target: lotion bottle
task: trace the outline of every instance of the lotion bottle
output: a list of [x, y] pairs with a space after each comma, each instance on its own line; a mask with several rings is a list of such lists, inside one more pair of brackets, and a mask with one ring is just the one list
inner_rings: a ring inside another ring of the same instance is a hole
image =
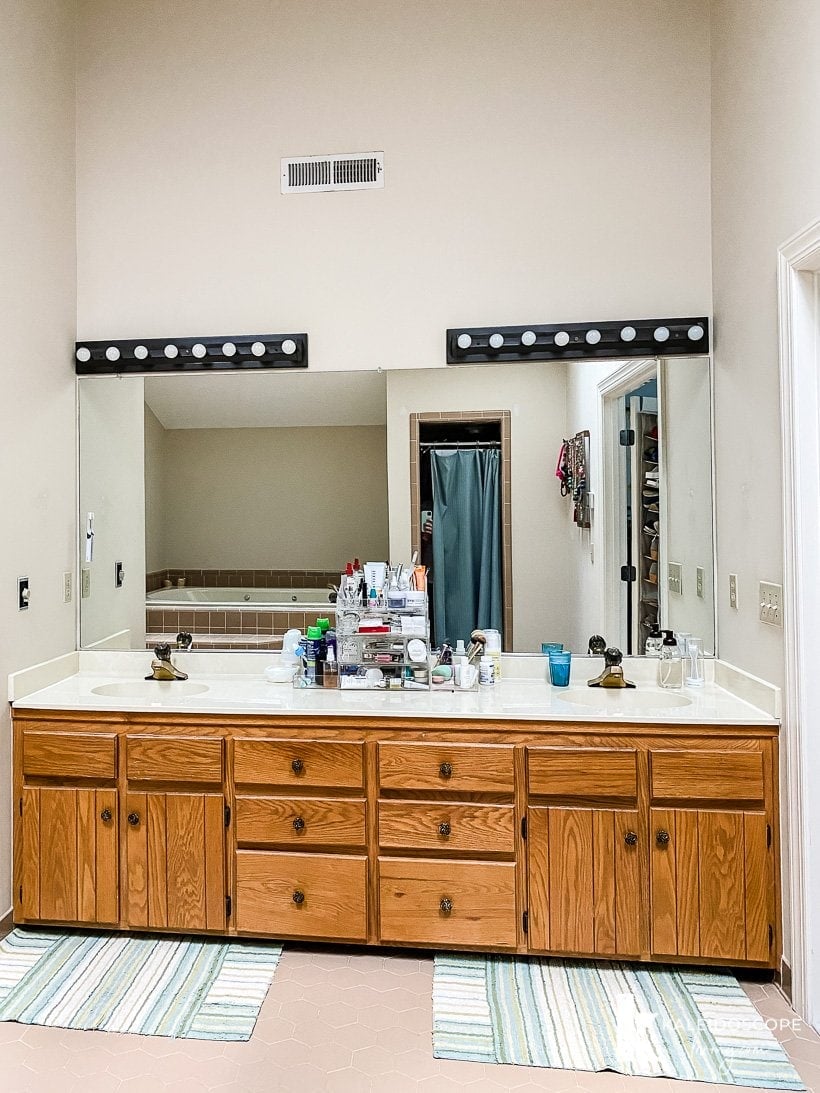
[[683, 685], [683, 663], [679, 647], [672, 631], [666, 630], [661, 650], [658, 668], [658, 683], [660, 687], [668, 689], [681, 689]]

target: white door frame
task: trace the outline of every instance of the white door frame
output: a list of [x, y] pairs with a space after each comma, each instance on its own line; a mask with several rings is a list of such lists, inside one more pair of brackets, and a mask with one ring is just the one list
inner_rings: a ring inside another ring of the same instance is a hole
[[602, 588], [603, 600], [601, 617], [604, 621], [603, 634], [620, 636], [626, 634], [626, 608], [620, 580], [609, 580], [609, 576], [618, 570], [623, 560], [626, 539], [625, 524], [626, 499], [624, 478], [612, 457], [612, 453], [618, 450], [618, 435], [623, 425], [618, 413], [618, 400], [657, 374], [659, 363], [657, 358], [627, 360], [620, 368], [606, 376], [597, 386], [598, 420], [597, 434], [599, 438], [597, 457], [601, 471], [600, 486], [602, 496], [596, 499], [596, 508], [603, 513], [603, 575]]
[[820, 838], [820, 797], [816, 789], [817, 753], [817, 728], [820, 724], [820, 693], [816, 688], [818, 650], [820, 646], [820, 582], [814, 577], [820, 552], [820, 386], [818, 382], [820, 309], [820, 219], [779, 247], [778, 264], [782, 451], [783, 459], [785, 699], [784, 703], [783, 766], [781, 800], [788, 819], [788, 837], [783, 841], [788, 856], [792, 948], [792, 996], [794, 1008], [813, 1025], [820, 1026]]

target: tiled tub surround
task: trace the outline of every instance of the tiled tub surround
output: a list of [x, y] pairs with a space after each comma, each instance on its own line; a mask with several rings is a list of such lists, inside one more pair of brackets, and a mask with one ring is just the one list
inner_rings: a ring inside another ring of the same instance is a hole
[[[328, 616], [333, 607], [328, 598], [330, 583], [338, 583], [340, 573], [327, 571], [239, 570], [165, 570], [147, 575], [146, 626], [146, 647], [150, 648], [162, 640], [173, 640], [180, 631], [193, 634], [195, 649], [229, 647], [233, 649], [264, 650], [280, 648], [282, 636], [288, 629], [296, 628], [303, 632], [319, 616]], [[254, 598], [279, 602], [239, 602], [252, 591]], [[202, 594], [204, 603], [188, 602]], [[299, 603], [293, 602], [287, 592], [298, 595]], [[158, 594], [170, 598], [162, 602], [153, 598]], [[182, 577], [186, 582], [184, 587], [175, 587]], [[164, 587], [164, 580], [172, 580], [172, 588]], [[209, 590], [213, 590], [213, 600], [209, 600]], [[229, 595], [235, 589], [237, 596]]]
[[329, 583], [338, 584], [343, 565], [336, 569], [327, 571], [296, 569], [251, 570], [245, 569], [195, 569], [175, 567], [151, 572], [146, 575], [146, 594], [164, 587], [165, 581], [170, 581], [175, 587], [182, 578], [186, 585], [195, 587], [272, 588], [312, 587], [326, 591]]

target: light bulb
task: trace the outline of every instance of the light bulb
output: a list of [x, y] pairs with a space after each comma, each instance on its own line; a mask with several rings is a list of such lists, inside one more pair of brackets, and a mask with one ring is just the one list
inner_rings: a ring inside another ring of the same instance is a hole
[[79, 362], [86, 363], [91, 359], [91, 351], [86, 347], [79, 347], [76, 351], [76, 358]]
[[145, 360], [149, 356], [149, 352], [146, 346], [140, 344], [134, 347], [133, 353], [134, 357], [139, 360]]
[[121, 355], [119, 348], [115, 346], [108, 346], [105, 351], [106, 360], [113, 362], [119, 360]]
[[687, 332], [687, 335], [690, 340], [695, 341], [700, 340], [704, 335], [704, 329], [701, 325], [697, 324], [690, 327]]
[[555, 345], [562, 347], [566, 346], [570, 340], [569, 334], [565, 331], [560, 331], [555, 334], [554, 339]]
[[191, 351], [193, 356], [198, 359], [204, 358], [207, 354], [207, 349], [205, 345], [201, 343], [195, 343], [192, 347]]
[[670, 336], [670, 332], [668, 328], [664, 326], [660, 326], [654, 330], [654, 339], [659, 342], [664, 342], [668, 340]]
[[229, 341], [224, 343], [222, 347], [222, 352], [224, 356], [229, 357], [235, 355], [236, 351], [236, 347], [234, 343]]
[[466, 333], [461, 333], [457, 339], [457, 344], [460, 349], [468, 349], [472, 344], [472, 338], [470, 334]]
[[256, 357], [261, 357], [265, 355], [266, 351], [265, 343], [261, 341], [255, 341], [251, 347], [252, 354]]
[[536, 341], [536, 335], [534, 331], [526, 330], [521, 334], [521, 344], [528, 347], [534, 345]]
[[588, 344], [595, 345], [601, 341], [602, 336], [599, 330], [595, 329], [591, 329], [586, 332], [585, 339]]
[[282, 343], [281, 349], [284, 354], [291, 355], [295, 353], [297, 348], [296, 342], [292, 339], [285, 339]]
[[177, 357], [179, 353], [179, 350], [177, 346], [169, 342], [164, 348], [164, 353], [165, 357], [169, 359], [173, 359]]
[[489, 338], [489, 344], [492, 349], [500, 349], [504, 343], [504, 337], [499, 333], [492, 333]]
[[625, 342], [631, 342], [635, 340], [637, 336], [637, 330], [632, 326], [624, 326], [620, 332], [620, 339]]

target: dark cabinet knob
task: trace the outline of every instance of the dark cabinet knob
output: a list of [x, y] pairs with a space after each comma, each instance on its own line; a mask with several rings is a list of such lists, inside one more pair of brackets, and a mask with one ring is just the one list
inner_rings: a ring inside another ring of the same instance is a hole
[[305, 893], [298, 889], [293, 892], [292, 897], [293, 902], [298, 905], [302, 905], [305, 899]]
[[668, 832], [662, 829], [657, 831], [656, 836], [656, 842], [658, 846], [666, 846], [670, 841], [670, 836]]
[[299, 832], [305, 829], [305, 821], [301, 816], [297, 816], [293, 821], [293, 827], [295, 831]]
[[451, 913], [453, 907], [452, 902], [449, 898], [443, 897], [440, 901], [440, 909], [441, 913], [447, 915]]
[[135, 827], [139, 825], [140, 819], [139, 813], [134, 812], [129, 813], [127, 818], [130, 825]]
[[291, 764], [291, 768], [295, 774], [299, 774], [303, 772], [304, 766], [304, 762], [300, 759], [294, 759]]
[[452, 768], [451, 764], [447, 762], [440, 763], [439, 772], [442, 778], [449, 779], [452, 774]]
[[112, 819], [112, 813], [110, 809], [106, 808], [101, 811], [100, 818], [103, 822], [110, 822]]
[[635, 832], [630, 830], [625, 833], [624, 837], [624, 841], [626, 845], [631, 846], [635, 846], [638, 841], [638, 836]]
[[438, 828], [439, 834], [444, 837], [449, 837], [451, 833], [451, 826], [449, 822], [445, 821], [440, 823]]

